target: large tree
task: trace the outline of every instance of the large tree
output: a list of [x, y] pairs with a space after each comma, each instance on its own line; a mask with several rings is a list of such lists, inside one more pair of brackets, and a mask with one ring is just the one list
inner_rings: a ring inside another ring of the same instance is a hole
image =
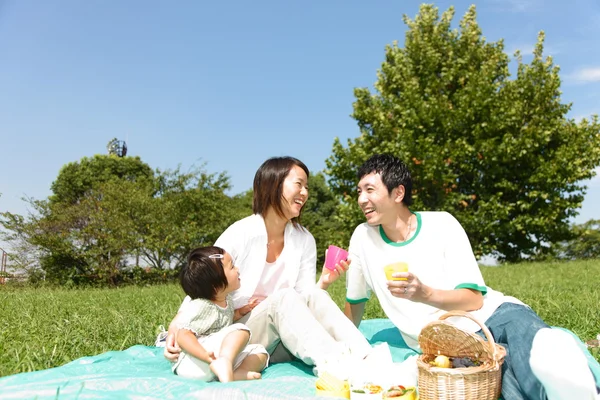
[[62, 167], [56, 179], [51, 186], [52, 195], [49, 199], [51, 203], [75, 203], [89, 191], [108, 181], [127, 181], [153, 184], [154, 173], [153, 169], [138, 157], [119, 157], [115, 155], [95, 155], [91, 157], [84, 157], [78, 161], [69, 163]]
[[143, 242], [140, 255], [152, 266], [162, 268], [177, 266], [184, 263], [189, 252], [193, 247], [212, 245], [223, 231], [236, 220], [251, 214], [251, 209], [246, 204], [228, 196], [225, 192], [230, 188], [229, 178], [225, 173], [215, 174], [208, 173], [202, 168], [197, 168], [185, 173], [177, 170], [160, 172], [157, 174], [158, 190], [152, 204], [152, 223], [140, 224], [140, 230]]
[[569, 241], [557, 244], [556, 249], [557, 257], [570, 260], [579, 259], [595, 259], [600, 258], [600, 220], [591, 219], [582, 224], [573, 224], [572, 229], [574, 238]]
[[330, 245], [347, 246], [346, 235], [343, 222], [336, 214], [336, 210], [339, 205], [339, 201], [327, 185], [324, 174], [320, 172], [309, 177], [310, 195], [304, 207], [301, 219], [301, 224], [307, 228], [315, 238], [317, 249], [317, 269], [323, 265], [325, 256], [325, 250]]
[[[11, 243], [18, 254], [13, 259], [24, 269], [30, 270], [39, 266], [45, 273], [47, 279], [58, 282], [92, 282], [118, 284], [132, 265], [163, 269], [180, 265], [191, 248], [211, 244], [230, 223], [249, 212], [224, 193], [229, 187], [229, 178], [224, 174], [208, 174], [201, 167], [184, 173], [177, 169], [173, 171], [153, 171], [138, 158], [110, 156], [86, 158], [63, 167], [52, 187], [54, 193], [46, 200], [28, 200], [33, 212], [25, 217], [9, 213], [0, 213], [0, 224], [4, 229], [0, 236]], [[31, 259], [30, 254], [35, 254], [35, 260]]]
[[379, 71], [374, 94], [367, 88], [355, 88], [354, 116], [362, 133], [345, 147], [336, 139], [331, 157], [326, 161], [332, 187], [337, 196], [355, 192], [357, 167], [372, 153], [391, 153], [405, 160], [413, 174], [416, 210], [446, 210], [455, 215], [465, 227], [477, 255], [494, 254], [501, 260], [516, 261], [524, 257], [543, 256], [548, 250], [548, 244], [570, 238], [569, 219], [575, 215], [583, 200], [586, 188], [581, 182], [594, 176], [593, 168], [600, 164], [600, 127], [597, 116], [577, 122], [566, 117], [572, 105], [561, 103], [559, 70], [550, 57], [543, 58], [544, 34], [540, 33], [530, 64], [524, 63], [520, 54], [516, 53], [516, 77], [510, 78], [509, 58], [504, 52], [503, 40], [487, 43], [477, 22], [475, 7], [470, 8], [460, 22], [458, 29], [452, 29], [453, 7], [440, 16], [437, 7], [423, 4], [415, 19], [404, 18], [407, 29], [403, 48], [396, 43], [386, 47], [384, 61]]

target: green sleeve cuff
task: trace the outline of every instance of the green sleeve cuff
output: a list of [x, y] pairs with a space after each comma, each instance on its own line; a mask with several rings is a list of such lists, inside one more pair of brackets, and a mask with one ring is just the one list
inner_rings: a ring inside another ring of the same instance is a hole
[[476, 284], [472, 283], [463, 283], [456, 286], [455, 289], [461, 289], [465, 288], [466, 289], [470, 289], [478, 291], [482, 293], [482, 295], [486, 295], [487, 291], [487, 287], [485, 286], [480, 286]]
[[353, 299], [346, 298], [346, 301], [351, 304], [355, 304], [364, 303], [368, 301], [369, 300], [368, 298], [360, 299], [357, 300]]

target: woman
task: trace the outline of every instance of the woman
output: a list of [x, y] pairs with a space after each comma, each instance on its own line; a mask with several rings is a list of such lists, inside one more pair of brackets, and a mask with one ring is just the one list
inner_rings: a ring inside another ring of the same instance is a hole
[[[298, 223], [302, 209], [309, 195], [307, 186], [309, 171], [305, 164], [293, 157], [277, 157], [266, 160], [257, 171], [254, 179], [253, 215], [234, 223], [220, 236], [215, 245], [227, 251], [240, 271], [241, 287], [233, 293], [234, 321], [242, 323], [249, 327], [252, 335], [250, 343], [263, 345], [271, 355], [271, 363], [289, 361], [295, 356], [307, 364], [319, 366], [330, 361], [362, 360], [371, 350], [369, 343], [351, 321], [349, 321], [325, 291], [349, 266], [344, 261], [332, 271], [325, 268], [316, 286], [316, 247], [314, 237]], [[165, 351], [165, 357], [172, 361], [176, 360], [180, 351], [173, 339], [176, 316], [169, 328]], [[184, 304], [190, 300], [186, 297]]]

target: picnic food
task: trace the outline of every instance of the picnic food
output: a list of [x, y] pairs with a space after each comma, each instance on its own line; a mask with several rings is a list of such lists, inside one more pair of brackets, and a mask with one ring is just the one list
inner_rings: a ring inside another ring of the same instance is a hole
[[439, 355], [435, 358], [434, 363], [437, 367], [444, 368], [450, 368], [451, 364], [450, 359], [447, 357], [443, 355]]
[[456, 358], [452, 358], [452, 368], [464, 368], [477, 366], [481, 364], [478, 360], [474, 360], [469, 357], [454, 357]]
[[350, 398], [350, 389], [348, 381], [341, 380], [326, 371], [324, 371], [319, 377], [316, 382], [317, 395], [322, 396]]
[[479, 360], [468, 357], [448, 357], [444, 355], [438, 355], [434, 360], [429, 362], [432, 366], [443, 368], [465, 368], [478, 366], [482, 363]]
[[402, 280], [406, 280], [406, 278], [394, 278], [391, 274], [398, 272], [408, 272], [408, 264], [404, 262], [397, 262], [395, 263], [389, 264], [384, 267], [384, 271], [386, 275], [387, 280], [396, 280], [394, 281]]
[[408, 400], [417, 400], [416, 389], [413, 387], [409, 387], [405, 388], [404, 386], [400, 385], [392, 386], [392, 387], [383, 393], [383, 399], [387, 399]]
[[[496, 343], [490, 331], [485, 325], [470, 314], [466, 312], [455, 310], [440, 316], [438, 321], [431, 322], [422, 329], [418, 341], [423, 353], [417, 357], [418, 377], [418, 396], [424, 400], [438, 400], [442, 398], [468, 400], [497, 400], [501, 394], [502, 366], [507, 350], [502, 346]], [[451, 369], [432, 366], [434, 359], [439, 355], [444, 355], [451, 359], [468, 357], [477, 367], [464, 367]], [[485, 336], [485, 340], [476, 333], [458, 328], [455, 324], [445, 320], [458, 316], [469, 319], [479, 325]]]
[[366, 383], [359, 386], [353, 386], [351, 390], [351, 400], [369, 400], [382, 399], [383, 392], [383, 388], [379, 385], [371, 383]]

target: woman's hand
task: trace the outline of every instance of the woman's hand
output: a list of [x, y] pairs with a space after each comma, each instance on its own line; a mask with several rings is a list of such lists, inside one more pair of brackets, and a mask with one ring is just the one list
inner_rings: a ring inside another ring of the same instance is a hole
[[164, 353], [163, 353], [165, 358], [172, 362], [176, 362], [178, 360], [181, 349], [177, 344], [175, 340], [175, 334], [170, 332], [167, 336], [166, 341]]
[[351, 263], [350, 259], [345, 261], [343, 259], [340, 263], [336, 264], [334, 270], [330, 270], [323, 265], [321, 276], [319, 280], [318, 285], [321, 289], [325, 290], [343, 274], [347, 271]]

